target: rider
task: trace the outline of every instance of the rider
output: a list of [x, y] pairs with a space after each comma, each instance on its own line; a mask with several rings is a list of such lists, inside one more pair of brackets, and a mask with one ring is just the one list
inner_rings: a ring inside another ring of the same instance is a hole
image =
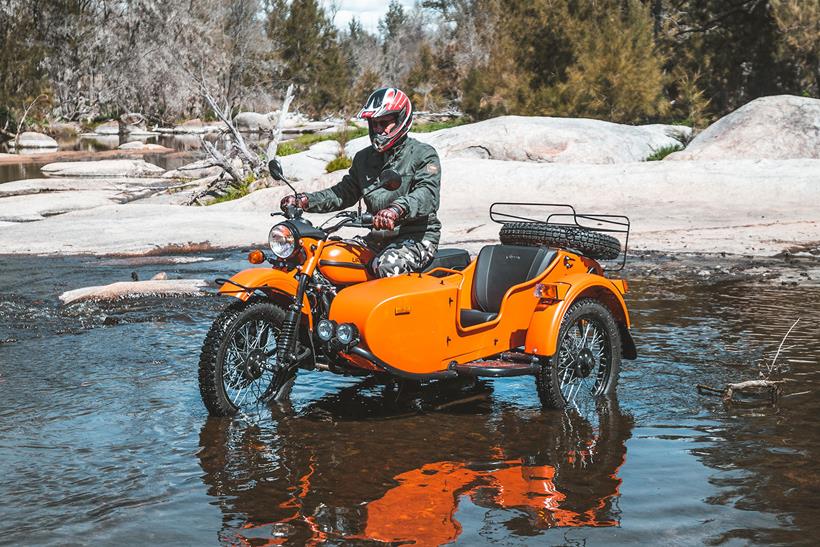
[[[377, 253], [370, 267], [380, 278], [423, 270], [433, 259], [439, 242], [441, 225], [436, 215], [439, 205], [441, 170], [439, 158], [434, 148], [407, 135], [412, 123], [413, 111], [408, 96], [397, 88], [382, 88], [373, 92], [357, 117], [367, 120], [371, 145], [356, 154], [349, 171], [338, 184], [321, 191], [287, 196], [280, 202], [283, 210], [288, 206], [297, 206], [309, 212], [330, 212], [348, 208], [362, 198], [369, 212], [373, 213], [373, 228], [365, 238], [369, 247]], [[401, 175], [401, 185], [396, 189], [376, 188], [380, 172], [391, 169]]]

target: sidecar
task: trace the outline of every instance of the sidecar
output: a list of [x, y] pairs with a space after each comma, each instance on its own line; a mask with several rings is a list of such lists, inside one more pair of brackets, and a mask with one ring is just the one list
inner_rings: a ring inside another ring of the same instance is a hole
[[[501, 224], [501, 243], [485, 245], [467, 267], [461, 270], [439, 267], [426, 272], [374, 280], [341, 289], [332, 302], [328, 318], [315, 325], [320, 353], [327, 357], [327, 364], [316, 364], [338, 372], [380, 373], [411, 380], [426, 380], [473, 376], [503, 377], [533, 375], [543, 406], [559, 408], [614, 391], [622, 358], [635, 359], [636, 349], [630, 331], [630, 318], [624, 299], [627, 281], [609, 276], [624, 267], [627, 248], [607, 232], [624, 234], [628, 245], [629, 219], [623, 216], [579, 214], [570, 205], [497, 203], [490, 210], [491, 219]], [[548, 209], [546, 221], [505, 211], [510, 208]], [[616, 261], [609, 269], [604, 269], [601, 260]]]

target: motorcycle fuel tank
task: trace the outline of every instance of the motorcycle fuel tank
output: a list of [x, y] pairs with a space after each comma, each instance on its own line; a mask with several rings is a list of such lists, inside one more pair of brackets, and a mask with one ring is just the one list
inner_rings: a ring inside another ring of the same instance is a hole
[[324, 277], [336, 285], [346, 285], [364, 282], [375, 278], [367, 266], [375, 254], [366, 247], [345, 241], [329, 242], [324, 248], [319, 259], [318, 269]]

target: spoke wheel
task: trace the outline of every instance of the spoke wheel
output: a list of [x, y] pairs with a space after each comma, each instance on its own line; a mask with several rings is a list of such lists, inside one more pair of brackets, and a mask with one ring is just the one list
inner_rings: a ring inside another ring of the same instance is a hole
[[285, 313], [281, 308], [270, 302], [262, 300], [232, 303], [214, 322], [204, 342], [200, 360], [200, 390], [203, 400], [211, 415], [224, 416], [257, 408], [272, 397], [271, 390], [279, 390], [285, 383], [276, 365], [276, 345]]
[[621, 347], [619, 329], [609, 309], [597, 300], [583, 299], [570, 306], [561, 324], [556, 354], [546, 360], [537, 379], [538, 392], [543, 406], [550, 408], [576, 408], [582, 415], [594, 410], [597, 398], [614, 392], [619, 372], [621, 357]]

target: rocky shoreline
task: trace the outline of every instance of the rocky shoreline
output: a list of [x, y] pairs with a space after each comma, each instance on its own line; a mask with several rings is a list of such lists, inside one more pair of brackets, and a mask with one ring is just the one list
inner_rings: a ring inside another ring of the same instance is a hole
[[[682, 146], [692, 135], [676, 126], [623, 126], [592, 120], [504, 117], [413, 136], [436, 146], [441, 157], [443, 180], [439, 215], [443, 222], [442, 246], [463, 247], [475, 254], [483, 245], [497, 241], [499, 226], [488, 219], [487, 210], [492, 202], [569, 203], [582, 213], [628, 214], [632, 224], [629, 245], [633, 257], [626, 272], [676, 276], [705, 281], [744, 279], [769, 282], [803, 283], [816, 281], [820, 236], [820, 100], [785, 96], [755, 100], [696, 136], [686, 149], [659, 161], [644, 161], [652, 149]], [[138, 149], [95, 153], [0, 157], [1, 163], [88, 158], [104, 161], [71, 162], [42, 168], [47, 178], [0, 184], [0, 254], [129, 256], [173, 254], [264, 245], [278, 202], [289, 190], [268, 181], [246, 197], [205, 207], [185, 206], [190, 178], [210, 174], [198, 165], [167, 172], [141, 160], [112, 160], [108, 158], [139, 157], [146, 152]], [[300, 191], [310, 191], [336, 184], [344, 172], [325, 173], [327, 161], [341, 152], [337, 141], [322, 141], [281, 161]], [[778, 134], [768, 149], [757, 131], [757, 123]], [[347, 143], [344, 153], [350, 156], [369, 143], [366, 136]], [[753, 135], [752, 142], [743, 142], [743, 134]], [[772, 121], [773, 112], [781, 112], [781, 118]], [[315, 215], [316, 222], [328, 216]]]

